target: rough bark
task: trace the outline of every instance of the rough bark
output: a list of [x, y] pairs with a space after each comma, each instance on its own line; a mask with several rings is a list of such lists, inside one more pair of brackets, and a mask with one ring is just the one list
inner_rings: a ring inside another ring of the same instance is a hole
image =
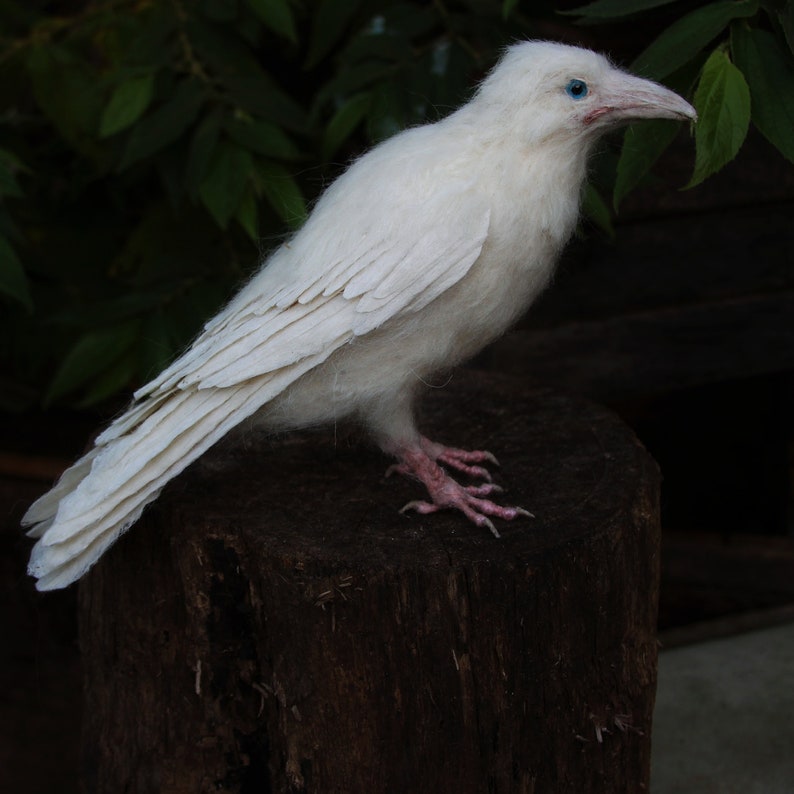
[[250, 432], [241, 443], [218, 446], [177, 480], [81, 584], [81, 641], [85, 670], [84, 789], [89, 792], [311, 792], [322, 793], [640, 792], [648, 786], [651, 720], [655, 689], [658, 568], [658, 471], [628, 428], [602, 408], [549, 393], [524, 393], [503, 382], [459, 373], [454, 382], [427, 395], [423, 427], [433, 438], [463, 446], [488, 448], [500, 458], [508, 500], [531, 509], [538, 517], [500, 525], [500, 541], [453, 514], [401, 515], [396, 509], [421, 493], [417, 484], [383, 476], [388, 460], [361, 440], [341, 439], [332, 431], [266, 439]]

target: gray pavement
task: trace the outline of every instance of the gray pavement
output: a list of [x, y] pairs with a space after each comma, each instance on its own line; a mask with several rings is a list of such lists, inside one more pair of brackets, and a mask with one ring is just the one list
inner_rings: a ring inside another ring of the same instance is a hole
[[662, 651], [660, 655], [657, 703], [654, 717], [651, 788], [652, 794], [794, 794], [794, 621], [775, 627]]

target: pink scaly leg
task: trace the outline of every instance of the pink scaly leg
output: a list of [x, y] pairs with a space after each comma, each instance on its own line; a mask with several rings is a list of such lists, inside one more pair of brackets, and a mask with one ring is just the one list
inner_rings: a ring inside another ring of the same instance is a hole
[[[431, 501], [411, 501], [399, 511], [415, 510], [421, 514], [429, 514], [444, 509], [458, 509], [477, 526], [487, 528], [496, 538], [500, 536], [489, 515], [510, 521], [519, 516], [533, 517], [531, 513], [519, 507], [509, 507], [498, 505], [487, 497], [502, 490], [499, 486], [490, 482], [490, 474], [483, 468], [474, 464], [487, 461], [495, 464], [496, 460], [490, 453], [481, 451], [468, 451], [444, 447], [422, 438], [418, 444], [401, 447], [395, 453], [400, 462], [390, 468], [387, 474], [395, 471], [421, 481], [427, 489]], [[464, 486], [452, 479], [439, 464], [439, 461], [471, 476], [489, 480], [485, 484]]]

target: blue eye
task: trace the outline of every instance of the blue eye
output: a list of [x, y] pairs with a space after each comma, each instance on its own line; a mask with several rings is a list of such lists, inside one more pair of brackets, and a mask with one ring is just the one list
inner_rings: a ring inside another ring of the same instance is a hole
[[569, 97], [575, 100], [578, 100], [584, 98], [588, 92], [587, 84], [581, 79], [572, 79], [567, 83], [565, 90]]

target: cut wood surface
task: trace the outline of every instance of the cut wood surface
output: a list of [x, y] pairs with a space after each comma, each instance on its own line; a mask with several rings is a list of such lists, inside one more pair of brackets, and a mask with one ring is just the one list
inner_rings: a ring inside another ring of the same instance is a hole
[[397, 512], [403, 503], [422, 496], [419, 484], [384, 476], [389, 461], [362, 441], [332, 429], [265, 439], [255, 431], [217, 447], [179, 478], [80, 585], [81, 639], [86, 686], [83, 769], [88, 792], [399, 792], [562, 792], [640, 792], [647, 789], [656, 669], [656, 620], [659, 564], [658, 477], [656, 466], [632, 434], [614, 415], [594, 405], [547, 392], [525, 392], [510, 381], [461, 372], [443, 389], [431, 389], [423, 403], [423, 430], [440, 442], [490, 449], [502, 462], [494, 477], [508, 489], [503, 501], [530, 508], [537, 518], [499, 524], [500, 541], [452, 513], [421, 516]]

